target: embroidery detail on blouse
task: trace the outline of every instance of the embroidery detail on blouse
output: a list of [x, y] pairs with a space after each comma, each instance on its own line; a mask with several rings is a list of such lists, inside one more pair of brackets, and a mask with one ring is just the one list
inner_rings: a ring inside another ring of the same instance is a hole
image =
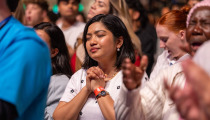
[[72, 93], [75, 91], [72, 89], [71, 92]]
[[84, 113], [80, 112], [78, 113], [81, 115]]

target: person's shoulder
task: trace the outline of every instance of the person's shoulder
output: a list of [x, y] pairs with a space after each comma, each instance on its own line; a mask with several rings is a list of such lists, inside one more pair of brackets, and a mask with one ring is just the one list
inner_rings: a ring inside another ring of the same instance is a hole
[[82, 68], [80, 69], [73, 74], [70, 79], [70, 81], [79, 82], [79, 80], [83, 80], [86, 79], [86, 75], [87, 75], [86, 71], [87, 70]]
[[86, 23], [77, 21], [76, 24], [79, 25], [86, 25]]
[[86, 69], [80, 68], [82, 69], [80, 69], [73, 74], [73, 75], [71, 76], [76, 78], [81, 76], [85, 76], [86, 74]]
[[[20, 34], [24, 33], [29, 32], [33, 33], [33, 29], [29, 27], [24, 26], [24, 25], [14, 18], [12, 17], [8, 24], [11, 25], [9, 26], [11, 30], [12, 29], [14, 34]], [[27, 35], [29, 34], [24, 34]]]
[[8, 27], [9, 28], [6, 39], [8, 38], [7, 47], [14, 48], [20, 48], [15, 51], [17, 52], [21, 52], [23, 56], [24, 53], [26, 57], [28, 55], [33, 56], [37, 56], [35, 57], [31, 57], [34, 59], [32, 59], [29, 57], [24, 59], [29, 60], [35, 61], [37, 60], [42, 61], [49, 60], [47, 61], [51, 60], [47, 58], [51, 56], [49, 56], [49, 50], [47, 44], [38, 36], [33, 28], [25, 27], [27, 26], [22, 25], [19, 21], [12, 17]]
[[78, 20], [75, 24], [75, 26], [79, 27], [80, 28], [84, 29], [84, 28], [86, 24], [82, 22], [78, 22]]
[[59, 86], [64, 84], [65, 85], [68, 83], [69, 79], [66, 75], [62, 74], [54, 74], [56, 75], [52, 75], [50, 81], [51, 86], [52, 84], [56, 86]]
[[36, 34], [34, 29], [29, 27], [25, 26], [19, 22], [19, 21], [12, 17], [11, 19], [12, 19], [10, 23], [10, 29], [11, 29], [13, 34], [15, 38], [13, 42], [16, 42], [24, 40], [32, 40], [36, 42], [41, 45], [45, 45], [44, 41], [40, 39], [40, 36], [39, 38], [37, 34]]
[[176, 63], [173, 65], [162, 70], [166, 73], [177, 73], [182, 72], [182, 68], [181, 63], [183, 62], [179, 62], [177, 63]]
[[52, 75], [51, 78], [52, 79], [68, 79], [69, 81], [69, 79], [66, 75], [62, 74], [54, 74], [56, 75]]

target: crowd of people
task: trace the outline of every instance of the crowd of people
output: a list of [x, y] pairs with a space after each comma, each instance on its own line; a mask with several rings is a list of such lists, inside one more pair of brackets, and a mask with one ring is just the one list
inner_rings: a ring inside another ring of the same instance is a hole
[[[210, 9], [210, 0], [188, 0], [181, 6], [162, 7], [161, 16], [153, 24], [151, 16], [148, 13], [148, 9], [142, 0], [95, 0], [90, 7], [88, 14], [80, 19], [79, 15], [83, 15], [79, 10], [80, 0], [57, 0], [59, 11], [58, 15], [51, 12], [49, 8], [49, 3], [45, 0], [0, 0], [0, 71], [1, 75], [0, 80], [0, 119], [5, 120], [77, 120], [161, 120], [210, 120], [210, 68], [209, 64], [210, 56], [208, 52], [210, 48]], [[163, 49], [156, 59], [155, 55], [159, 52], [160, 49]], [[178, 3], [178, 0], [171, 0], [172, 3]]]

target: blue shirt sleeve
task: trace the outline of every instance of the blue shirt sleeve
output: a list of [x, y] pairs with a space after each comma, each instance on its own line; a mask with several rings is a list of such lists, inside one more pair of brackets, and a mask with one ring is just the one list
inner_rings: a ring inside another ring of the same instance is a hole
[[28, 39], [23, 39], [19, 41], [18, 40], [14, 41], [8, 46], [7, 47], [1, 55], [0, 58], [0, 71], [1, 75], [0, 76], [0, 99], [7, 101], [15, 105], [19, 116], [22, 115], [25, 111], [30, 105], [41, 93], [44, 89], [48, 89], [48, 86], [51, 74], [51, 64], [49, 52], [48, 48], [44, 45], [39, 43], [38, 40]]

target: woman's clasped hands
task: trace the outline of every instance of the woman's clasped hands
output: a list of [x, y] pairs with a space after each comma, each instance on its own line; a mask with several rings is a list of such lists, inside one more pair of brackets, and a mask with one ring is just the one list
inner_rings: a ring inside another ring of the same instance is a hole
[[102, 87], [104, 88], [105, 86], [105, 80], [104, 80], [106, 76], [102, 70], [97, 66], [98, 67], [92, 67], [87, 70], [86, 85], [87, 89], [92, 92], [97, 88], [101, 86]]

